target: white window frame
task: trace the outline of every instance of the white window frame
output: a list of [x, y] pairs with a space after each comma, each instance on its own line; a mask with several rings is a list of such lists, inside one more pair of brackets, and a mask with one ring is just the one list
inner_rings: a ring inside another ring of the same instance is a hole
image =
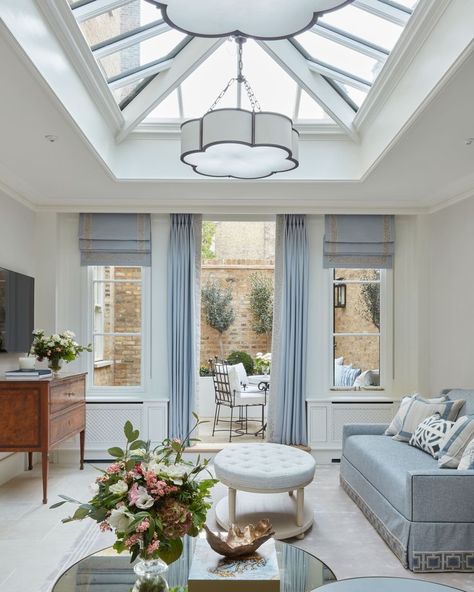
[[[393, 360], [394, 344], [393, 321], [393, 271], [389, 269], [380, 269], [380, 351], [379, 356], [380, 386], [354, 387], [340, 387], [334, 386], [334, 302], [334, 268], [329, 268], [327, 272], [327, 281], [329, 293], [329, 312], [328, 359], [328, 375], [329, 379], [328, 389], [331, 394], [338, 393], [345, 393], [355, 394], [361, 392], [371, 392], [390, 391], [393, 384], [393, 371], [394, 365]], [[347, 280], [346, 284], [355, 283]]]
[[[149, 267], [142, 267], [142, 291], [141, 308], [142, 312], [141, 333], [142, 356], [141, 363], [141, 384], [137, 386], [97, 386], [93, 384], [94, 368], [96, 362], [93, 351], [87, 354], [87, 399], [111, 402], [123, 400], [144, 400], [150, 392], [151, 379], [150, 375], [151, 341], [151, 312], [150, 308], [151, 298], [151, 275]], [[93, 343], [94, 337], [95, 296], [94, 291], [94, 273], [93, 268], [98, 266], [85, 267], [84, 280], [86, 297], [86, 312], [85, 317], [87, 342]], [[98, 280], [107, 282], [108, 280]]]

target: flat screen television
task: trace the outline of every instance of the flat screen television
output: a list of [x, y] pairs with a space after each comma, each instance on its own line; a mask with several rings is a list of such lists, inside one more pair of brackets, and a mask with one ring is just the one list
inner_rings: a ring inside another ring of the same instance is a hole
[[31, 345], [34, 326], [34, 278], [5, 269], [0, 268], [0, 353], [18, 353], [27, 352]]

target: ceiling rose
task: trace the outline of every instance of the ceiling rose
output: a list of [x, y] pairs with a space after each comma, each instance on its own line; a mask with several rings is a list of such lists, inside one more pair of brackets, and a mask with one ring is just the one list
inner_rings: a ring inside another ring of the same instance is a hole
[[319, 16], [323, 13], [337, 9], [354, 0], [190, 0], [147, 0], [162, 9], [163, 19], [172, 27], [194, 36], [205, 37], [220, 37], [236, 35], [261, 39], [284, 39], [295, 35], [313, 26]]

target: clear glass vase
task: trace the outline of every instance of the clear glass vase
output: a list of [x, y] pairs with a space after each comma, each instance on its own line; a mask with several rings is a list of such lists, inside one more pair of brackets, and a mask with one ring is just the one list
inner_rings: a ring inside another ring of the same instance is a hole
[[135, 572], [138, 577], [132, 590], [132, 592], [168, 592], [169, 590], [168, 584], [164, 576], [169, 568], [166, 563], [160, 559], [141, 559], [135, 564], [134, 569]]
[[52, 372], [54, 376], [58, 375], [62, 367], [62, 359], [54, 358], [48, 360], [48, 367]]

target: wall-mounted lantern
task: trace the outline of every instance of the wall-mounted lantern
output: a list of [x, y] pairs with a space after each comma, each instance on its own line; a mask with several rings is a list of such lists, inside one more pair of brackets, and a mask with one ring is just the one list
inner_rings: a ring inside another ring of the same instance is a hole
[[[347, 286], [343, 283], [336, 283], [334, 286], [334, 308], [346, 308], [346, 290]], [[336, 282], [342, 280], [342, 278], [336, 278]]]

